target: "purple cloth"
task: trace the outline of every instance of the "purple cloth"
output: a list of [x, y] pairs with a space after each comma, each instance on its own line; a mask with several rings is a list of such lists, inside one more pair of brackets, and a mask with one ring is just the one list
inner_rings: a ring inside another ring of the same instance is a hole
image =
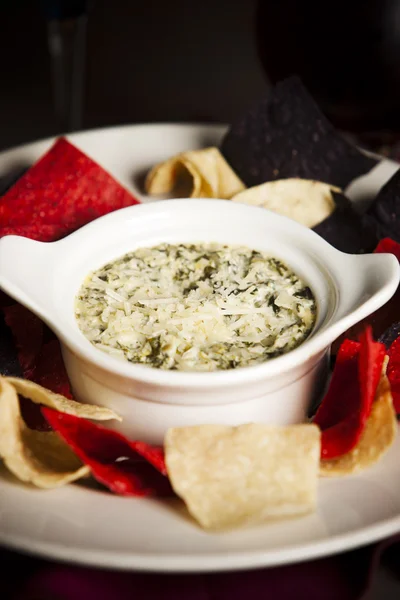
[[310, 600], [360, 600], [365, 596], [378, 566], [382, 562], [400, 578], [400, 534], [378, 544], [328, 558], [275, 568], [239, 572], [198, 575], [163, 575], [100, 570], [50, 562], [6, 551], [0, 552], [0, 559], [2, 567], [2, 580], [0, 596], [6, 600], [150, 600], [154, 598], [158, 600], [287, 600], [303, 598]]

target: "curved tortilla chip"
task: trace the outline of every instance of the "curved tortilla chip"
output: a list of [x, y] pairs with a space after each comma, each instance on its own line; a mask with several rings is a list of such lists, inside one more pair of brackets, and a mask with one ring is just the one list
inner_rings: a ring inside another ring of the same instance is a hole
[[332, 214], [335, 209], [335, 203], [332, 192], [341, 192], [339, 188], [330, 185], [319, 181], [291, 178], [268, 182], [248, 189], [234, 196], [232, 201], [265, 208], [290, 218], [310, 228], [314, 227]]
[[41, 432], [29, 429], [25, 424], [21, 416], [18, 396], [15, 387], [5, 378], [0, 378], [0, 456], [3, 460], [6, 467], [19, 479], [25, 482], [29, 482], [40, 488], [49, 488], [58, 487], [89, 475], [90, 469], [81, 462], [63, 440], [54, 432]]
[[397, 432], [397, 423], [389, 381], [386, 375], [382, 375], [373, 405], [363, 433], [358, 443], [350, 452], [337, 458], [321, 461], [320, 466], [320, 475], [324, 477], [329, 477], [340, 476], [357, 473], [369, 467], [375, 463], [383, 456], [393, 443]]
[[244, 185], [225, 160], [217, 148], [212, 147], [204, 149], [184, 152], [175, 156], [164, 162], [158, 164], [148, 173], [145, 183], [146, 192], [151, 195], [167, 194], [178, 189], [184, 180], [189, 180], [189, 190], [182, 191], [182, 196], [189, 195], [193, 198], [204, 197], [228, 199], [245, 189]]
[[171, 496], [172, 490], [167, 475], [162, 448], [152, 446], [143, 442], [130, 440], [119, 433], [78, 417], [61, 413], [43, 406], [42, 411], [46, 420], [84, 463], [90, 468], [92, 476], [100, 483], [116, 494], [139, 497], [148, 496]]
[[277, 427], [258, 424], [248, 424], [235, 427], [219, 425], [206, 425], [168, 429], [165, 440], [165, 458], [168, 474], [174, 490], [183, 500], [191, 514], [204, 529], [214, 530], [232, 528], [240, 525], [260, 523], [272, 519], [306, 514], [315, 510], [320, 450], [320, 432], [317, 426], [310, 424]]
[[12, 377], [5, 378], [5, 380], [14, 387], [17, 393], [29, 399], [34, 403], [49, 407], [64, 413], [88, 419], [92, 419], [98, 421], [115, 419], [121, 421], [121, 417], [109, 409], [95, 405], [85, 404], [68, 399], [61, 395], [53, 392], [29, 380]]

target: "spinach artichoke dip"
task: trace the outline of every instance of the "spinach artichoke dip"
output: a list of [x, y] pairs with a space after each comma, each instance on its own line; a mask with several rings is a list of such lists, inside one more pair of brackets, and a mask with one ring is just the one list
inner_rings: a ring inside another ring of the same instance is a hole
[[166, 370], [199, 371], [225, 370], [258, 364], [292, 350], [306, 339], [315, 324], [316, 302], [310, 288], [282, 262], [266, 254], [243, 247], [213, 244], [188, 244], [172, 245], [164, 243], [155, 247], [138, 249], [106, 265], [88, 276], [78, 293], [75, 309], [77, 322], [84, 335], [98, 349], [125, 360]]

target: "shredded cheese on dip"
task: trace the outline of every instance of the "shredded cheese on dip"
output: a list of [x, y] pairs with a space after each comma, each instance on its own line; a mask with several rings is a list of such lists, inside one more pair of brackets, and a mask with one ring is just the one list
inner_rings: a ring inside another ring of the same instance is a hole
[[97, 348], [128, 361], [163, 369], [191, 371], [213, 371], [254, 365], [292, 350], [304, 341], [312, 330], [315, 321], [316, 303], [312, 292], [297, 275], [277, 259], [245, 247], [210, 244], [171, 245], [163, 244], [152, 248], [141, 248], [106, 265], [88, 276], [81, 288], [76, 300], [76, 317], [81, 331]]

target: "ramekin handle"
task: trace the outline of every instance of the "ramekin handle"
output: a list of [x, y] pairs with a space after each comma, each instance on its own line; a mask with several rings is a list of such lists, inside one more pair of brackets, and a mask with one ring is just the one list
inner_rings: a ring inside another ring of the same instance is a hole
[[335, 316], [335, 323], [332, 327], [337, 335], [341, 335], [346, 330], [370, 315], [387, 303], [395, 293], [400, 281], [400, 267], [397, 258], [391, 254], [346, 255], [341, 253], [341, 257], [335, 263], [333, 275], [339, 283], [338, 288], [339, 297], [338, 310]]
[[3, 237], [0, 241], [0, 288], [5, 292], [38, 315], [47, 319], [49, 306], [46, 306], [46, 298], [50, 298], [50, 290], [51, 280], [48, 276], [48, 272], [52, 265], [53, 257], [52, 248], [55, 243], [45, 243], [31, 240], [24, 237], [11, 235]]

